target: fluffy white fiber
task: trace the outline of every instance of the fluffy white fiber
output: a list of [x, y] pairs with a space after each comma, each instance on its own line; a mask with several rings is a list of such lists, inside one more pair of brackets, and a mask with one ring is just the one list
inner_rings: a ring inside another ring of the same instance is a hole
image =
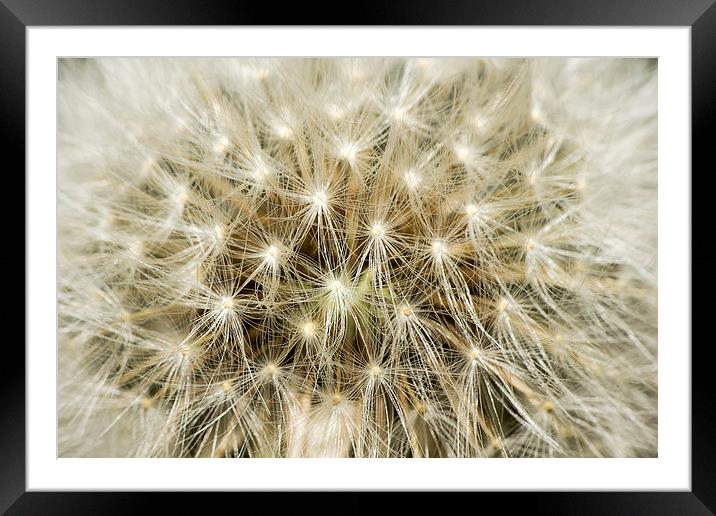
[[656, 312], [656, 61], [607, 59], [121, 59], [61, 60], [59, 72], [59, 435], [61, 456], [224, 457], [627, 457], [656, 455]]

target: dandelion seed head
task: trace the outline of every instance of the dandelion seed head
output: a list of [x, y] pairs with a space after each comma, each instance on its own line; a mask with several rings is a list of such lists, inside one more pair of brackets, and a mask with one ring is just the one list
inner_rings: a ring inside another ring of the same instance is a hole
[[59, 60], [58, 101], [58, 447], [60, 456], [191, 457], [655, 457], [657, 440], [657, 316], [656, 203], [657, 68], [651, 59], [370, 58], [145, 60], [114, 59]]

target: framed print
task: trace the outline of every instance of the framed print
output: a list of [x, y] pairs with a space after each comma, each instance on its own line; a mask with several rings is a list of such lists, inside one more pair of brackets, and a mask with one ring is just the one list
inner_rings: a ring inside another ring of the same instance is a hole
[[705, 383], [709, 349], [691, 338], [691, 167], [704, 165], [707, 123], [712, 115], [715, 8], [705, 1], [682, 4], [541, 5], [433, 6], [405, 15], [399, 3], [358, 13], [351, 26], [321, 25], [285, 10], [271, 18], [262, 6], [245, 6], [250, 16], [231, 18], [218, 2], [202, 9], [190, 3], [126, 8], [110, 2], [85, 11], [70, 3], [6, 2], [3, 91], [10, 155], [18, 155], [24, 126], [27, 197], [26, 350], [8, 376], [5, 506], [11, 514], [46, 512], [62, 504], [72, 513], [135, 507], [138, 491], [482, 491], [531, 491], [516, 497], [534, 509], [537, 499], [551, 512], [629, 512], [709, 514], [713, 507], [712, 390]]

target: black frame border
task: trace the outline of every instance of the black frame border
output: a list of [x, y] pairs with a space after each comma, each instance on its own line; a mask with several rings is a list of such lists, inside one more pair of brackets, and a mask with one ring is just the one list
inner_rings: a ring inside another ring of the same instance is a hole
[[[476, 2], [456, 0], [452, 3], [399, 0], [378, 2], [355, 9], [351, 18], [324, 20], [332, 9], [299, 1], [279, 8], [269, 2], [173, 0], [0, 0], [0, 126], [3, 155], [15, 159], [4, 168], [6, 178], [22, 177], [21, 191], [25, 192], [25, 175], [10, 171], [25, 170], [25, 129], [26, 31], [27, 26], [101, 25], [342, 25], [349, 21], [354, 25], [450, 25], [691, 26], [692, 169], [702, 169], [702, 176], [713, 172], [712, 143], [708, 129], [716, 114], [716, 5], [713, 0], [510, 0]], [[512, 502], [504, 508], [523, 508], [537, 514], [716, 514], [716, 395], [711, 380], [713, 369], [712, 339], [703, 339], [692, 347], [692, 490], [688, 492], [590, 492], [508, 493], [500, 498]], [[12, 514], [75, 514], [128, 513], [151, 507], [149, 500], [162, 503], [162, 509], [180, 508], [183, 513], [193, 508], [187, 493], [129, 493], [25, 492], [25, 349], [4, 341], [3, 363], [16, 365], [3, 367], [0, 377], [0, 420], [4, 422], [0, 450], [0, 510]], [[712, 235], [709, 218], [694, 217], [693, 206], [708, 205], [708, 189], [694, 189], [691, 172], [692, 212], [691, 236], [698, 230]], [[692, 320], [706, 318], [710, 303], [692, 302]], [[20, 275], [7, 273], [20, 261], [15, 257], [5, 259], [7, 277]], [[212, 493], [212, 500], [227, 501], [236, 493]], [[252, 494], [241, 493], [249, 503], [265, 503]], [[499, 493], [478, 493], [494, 503]], [[714, 281], [707, 274], [701, 282], [707, 290]], [[710, 239], [690, 240], [704, 249]], [[694, 262], [706, 266], [708, 257], [703, 254]], [[295, 504], [306, 493], [293, 493]], [[26, 245], [25, 228], [19, 237]], [[358, 502], [360, 493], [348, 494]], [[30, 272], [25, 266], [25, 282]]]

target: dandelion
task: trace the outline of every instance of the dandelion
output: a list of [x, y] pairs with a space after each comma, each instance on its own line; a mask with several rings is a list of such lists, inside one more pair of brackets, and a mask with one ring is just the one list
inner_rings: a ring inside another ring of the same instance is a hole
[[59, 439], [61, 456], [182, 457], [637, 457], [657, 455], [656, 199], [656, 73], [651, 59], [97, 59], [60, 61], [58, 220]]

